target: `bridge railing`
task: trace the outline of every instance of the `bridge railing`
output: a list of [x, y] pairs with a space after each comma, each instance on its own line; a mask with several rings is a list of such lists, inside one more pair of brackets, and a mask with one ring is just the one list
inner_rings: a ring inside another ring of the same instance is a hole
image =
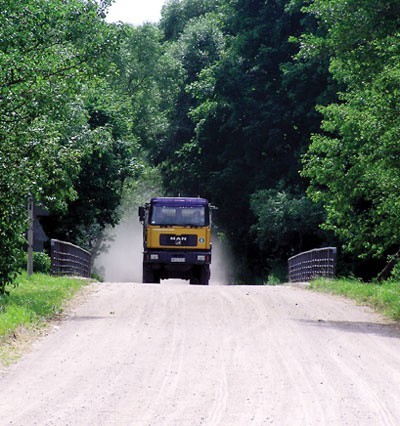
[[76, 245], [66, 242], [54, 239], [51, 239], [51, 275], [69, 275], [85, 277], [90, 277], [91, 273], [91, 254], [87, 251]]
[[337, 247], [327, 247], [325, 248], [315, 249], [295, 255], [288, 260], [289, 278], [289, 282], [306, 282], [318, 277], [323, 277], [332, 278], [336, 275]]

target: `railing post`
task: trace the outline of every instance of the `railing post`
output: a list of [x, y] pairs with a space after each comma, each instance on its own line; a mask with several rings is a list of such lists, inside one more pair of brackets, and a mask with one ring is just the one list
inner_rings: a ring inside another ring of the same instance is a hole
[[34, 220], [34, 208], [33, 197], [29, 194], [28, 201], [28, 223], [29, 225], [27, 235], [28, 242], [27, 261], [27, 271], [29, 277], [33, 274], [33, 242]]

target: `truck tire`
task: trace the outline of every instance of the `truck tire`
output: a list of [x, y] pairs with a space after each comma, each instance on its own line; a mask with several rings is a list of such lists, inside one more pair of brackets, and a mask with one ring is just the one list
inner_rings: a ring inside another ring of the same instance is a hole
[[205, 265], [201, 267], [200, 274], [200, 284], [203, 285], [209, 285], [210, 273], [210, 269], [209, 265]]
[[199, 278], [198, 278], [194, 276], [193, 275], [190, 279], [190, 281], [189, 281], [191, 285], [196, 285], [200, 284]]
[[191, 276], [190, 279], [190, 284], [195, 285], [208, 285], [209, 283], [210, 273], [210, 269], [209, 265], [205, 265], [198, 267], [193, 271]]
[[160, 278], [158, 274], [153, 270], [147, 266], [143, 265], [143, 275], [142, 282], [145, 283], [154, 283], [159, 284], [160, 282]]

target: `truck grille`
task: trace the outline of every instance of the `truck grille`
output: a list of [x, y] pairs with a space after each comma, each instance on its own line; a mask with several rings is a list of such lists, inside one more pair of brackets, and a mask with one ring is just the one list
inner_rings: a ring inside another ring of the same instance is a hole
[[160, 236], [160, 245], [163, 246], [175, 246], [179, 247], [184, 246], [196, 247], [197, 245], [197, 235], [179, 235], [163, 234], [161, 235]]

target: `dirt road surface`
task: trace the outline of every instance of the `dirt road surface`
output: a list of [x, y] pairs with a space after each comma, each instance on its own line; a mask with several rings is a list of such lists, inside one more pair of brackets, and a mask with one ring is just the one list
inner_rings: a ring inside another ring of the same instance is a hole
[[193, 286], [165, 281], [160, 286], [126, 283], [95, 283], [61, 323], [56, 326], [29, 351], [20, 361], [3, 372], [0, 381], [0, 425], [180, 425], [368, 425], [398, 425], [400, 421], [400, 330], [368, 309], [329, 295], [318, 294], [306, 289], [287, 286]]

